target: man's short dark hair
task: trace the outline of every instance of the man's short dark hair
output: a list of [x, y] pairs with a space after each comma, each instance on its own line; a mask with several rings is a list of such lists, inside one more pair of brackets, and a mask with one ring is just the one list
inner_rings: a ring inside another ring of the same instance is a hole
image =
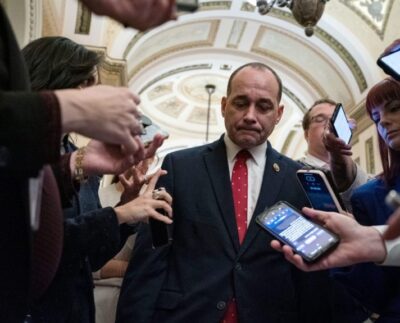
[[280, 102], [282, 95], [282, 82], [280, 78], [276, 72], [272, 68], [265, 64], [258, 62], [250, 62], [237, 68], [231, 75], [228, 81], [227, 90], [227, 96], [229, 96], [231, 92], [231, 86], [233, 79], [238, 72], [243, 69], [247, 67], [251, 67], [258, 70], [267, 70], [271, 72], [275, 77], [277, 81], [278, 85], [278, 94], [277, 99], [278, 103]]
[[309, 109], [304, 115], [302, 122], [302, 126], [304, 131], [308, 130], [311, 122], [311, 119], [310, 114], [313, 108], [318, 105], [323, 104], [329, 104], [335, 106], [336, 106], [337, 103], [334, 101], [330, 99], [326, 98], [327, 99], [322, 99], [315, 101]]

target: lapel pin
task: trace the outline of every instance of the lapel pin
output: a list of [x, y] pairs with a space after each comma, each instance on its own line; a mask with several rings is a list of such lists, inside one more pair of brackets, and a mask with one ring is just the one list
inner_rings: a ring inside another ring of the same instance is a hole
[[273, 168], [275, 172], [279, 172], [280, 170], [280, 168], [278, 164], [276, 163], [274, 163], [273, 166]]

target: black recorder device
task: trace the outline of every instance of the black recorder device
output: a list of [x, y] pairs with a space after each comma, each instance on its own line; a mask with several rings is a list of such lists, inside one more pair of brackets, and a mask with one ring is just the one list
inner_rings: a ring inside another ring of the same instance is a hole
[[257, 216], [256, 221], [261, 227], [272, 235], [281, 242], [288, 245], [307, 262], [311, 263], [319, 259], [319, 258], [335, 248], [339, 242], [339, 237], [325, 228], [307, 218], [299, 211], [288, 203], [283, 201], [280, 201]]
[[309, 200], [311, 205], [314, 209], [331, 212], [346, 213], [346, 208], [337, 189], [330, 172], [319, 169], [301, 169], [296, 172], [297, 178]]

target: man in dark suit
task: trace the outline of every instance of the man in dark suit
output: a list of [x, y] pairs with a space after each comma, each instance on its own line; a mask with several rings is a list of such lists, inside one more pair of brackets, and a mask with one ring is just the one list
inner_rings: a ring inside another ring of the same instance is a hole
[[[272, 69], [262, 63], [250, 63], [239, 68], [232, 75], [228, 83], [227, 96], [222, 99], [221, 106], [227, 133], [217, 141], [203, 146], [176, 152], [166, 156], [163, 166], [169, 173], [158, 181], [173, 197], [174, 222], [172, 236], [172, 244], [152, 250], [148, 226], [143, 226], [139, 234], [133, 255], [121, 292], [116, 322], [148, 323], [152, 322], [195, 323], [239, 322], [244, 323], [271, 322], [307, 322], [331, 322], [331, 306], [329, 282], [325, 271], [315, 275], [305, 275], [286, 262], [282, 255], [273, 251], [270, 246], [271, 236], [256, 224], [255, 217], [265, 209], [280, 200], [286, 200], [298, 208], [308, 204], [296, 181], [295, 173], [299, 165], [273, 149], [266, 140], [282, 117], [283, 107], [280, 103], [282, 88], [280, 79]], [[242, 194], [236, 194], [238, 187], [231, 188], [231, 181], [236, 182], [235, 167], [238, 152], [244, 150], [250, 154], [243, 167], [247, 168], [248, 189], [242, 189]], [[245, 223], [237, 214], [240, 207], [236, 198], [241, 199], [246, 194], [247, 204], [244, 211]]]

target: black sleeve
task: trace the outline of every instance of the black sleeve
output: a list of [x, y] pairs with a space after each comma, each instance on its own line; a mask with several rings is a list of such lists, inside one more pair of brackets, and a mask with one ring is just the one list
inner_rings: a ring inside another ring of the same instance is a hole
[[22, 177], [30, 177], [37, 176], [38, 172], [44, 164], [52, 163], [58, 160], [61, 134], [61, 120], [58, 100], [52, 92], [37, 93], [19, 92], [5, 92], [0, 90], [0, 175], [4, 174]]
[[118, 250], [120, 243], [119, 227], [117, 217], [112, 207], [105, 208], [85, 213], [76, 217], [64, 220], [64, 236], [63, 263], [74, 264], [79, 264], [81, 260], [88, 256], [91, 260], [96, 258], [96, 262], [90, 261], [94, 271], [100, 269], [106, 261], [112, 258]]

